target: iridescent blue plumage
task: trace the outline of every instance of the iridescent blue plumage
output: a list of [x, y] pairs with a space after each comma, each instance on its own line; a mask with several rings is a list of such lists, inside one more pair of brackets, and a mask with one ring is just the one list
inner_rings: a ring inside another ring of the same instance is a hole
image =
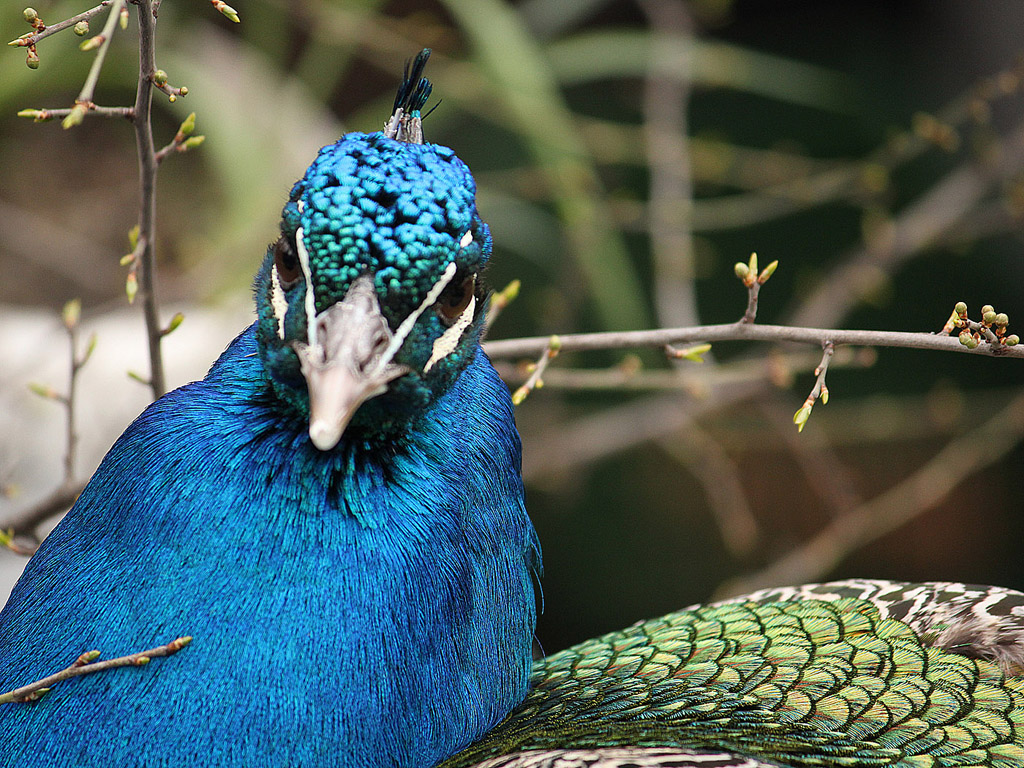
[[[269, 252], [256, 284], [259, 320], [232, 344], [204, 379], [154, 402], [115, 444], [73, 510], [36, 553], [0, 617], [0, 685], [5, 690], [54, 672], [92, 647], [113, 658], [191, 634], [195, 641], [176, 658], [65, 682], [37, 703], [0, 707], [5, 766], [27, 760], [47, 765], [377, 766], [431, 766], [489, 730], [526, 695], [535, 615], [533, 579], [540, 564], [535, 534], [523, 508], [519, 444], [507, 391], [478, 347], [483, 291], [476, 278], [491, 251], [488, 231], [475, 212], [473, 177], [449, 149], [352, 133], [323, 151], [293, 190], [282, 217], [282, 238]], [[355, 377], [388, 371], [387, 391], [370, 394], [335, 442], [311, 443], [316, 375], [330, 379], [344, 362], [331, 359], [331, 339], [347, 345], [366, 323], [371, 339]], [[336, 308], [354, 311], [355, 325], [338, 334], [332, 323]]]

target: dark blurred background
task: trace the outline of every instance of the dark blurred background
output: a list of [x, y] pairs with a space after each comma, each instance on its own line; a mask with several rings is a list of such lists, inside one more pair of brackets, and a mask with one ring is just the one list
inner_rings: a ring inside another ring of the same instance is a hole
[[[522, 280], [522, 292], [495, 323], [491, 338], [734, 321], [747, 301], [732, 265], [754, 252], [781, 265], [761, 294], [759, 322], [937, 332], [958, 300], [1008, 313], [1011, 332], [1024, 332], [1024, 190], [1023, 7], [1017, 0], [823, 3], [776, 0], [525, 0], [235, 1], [242, 23], [235, 26], [203, 3], [178, 1], [160, 8], [157, 64], [191, 93], [173, 105], [158, 94], [154, 129], [160, 147], [192, 109], [206, 144], [161, 166], [159, 186], [159, 277], [163, 301], [186, 312], [182, 341], [168, 339], [172, 385], [198, 374], [245, 321], [249, 281], [274, 231], [286, 192], [319, 147], [347, 130], [378, 130], [388, 116], [402, 63], [425, 45], [435, 50], [428, 68], [439, 106], [424, 123], [429, 140], [453, 147], [477, 174], [481, 210], [495, 237], [492, 286]], [[717, 343], [711, 362], [672, 367], [651, 350], [560, 357], [519, 411], [529, 506], [545, 548], [545, 609], [537, 636], [547, 650], [709, 597], [783, 581], [867, 577], [991, 582], [1024, 589], [1020, 476], [1024, 430], [1024, 368], [1019, 361], [894, 349], [838, 353], [828, 376], [831, 401], [817, 406], [799, 437], [791, 419], [814, 383], [815, 350]], [[50, 404], [27, 404], [23, 380], [35, 375], [34, 359], [64, 358], [59, 335], [28, 350], [17, 344], [74, 296], [83, 300], [87, 322], [139, 323], [136, 313], [125, 314], [123, 255], [137, 209], [134, 138], [127, 122], [91, 118], [71, 131], [14, 117], [18, 109], [70, 106], [92, 61], [69, 32], [40, 43], [41, 67], [30, 72], [20, 48], [0, 52], [0, 355], [2, 421], [0, 517], [59, 481], [60, 430], [39, 462], [24, 459], [38, 420], [55, 418]], [[137, 55], [134, 20], [112, 45], [95, 100], [107, 106], [134, 101]], [[95, 445], [80, 458], [84, 473], [123, 427], [130, 412], [92, 430]], [[106, 385], [79, 405], [86, 424], [124, 398]], [[83, 11], [90, 3], [38, 1], [34, 7], [48, 24]], [[0, 14], [0, 34], [11, 40], [29, 29], [11, 3]], [[117, 361], [91, 362], [109, 368], [131, 403], [143, 397]], [[515, 387], [524, 373], [512, 360], [502, 368]], [[100, 332], [100, 348], [120, 349], [110, 329]]]

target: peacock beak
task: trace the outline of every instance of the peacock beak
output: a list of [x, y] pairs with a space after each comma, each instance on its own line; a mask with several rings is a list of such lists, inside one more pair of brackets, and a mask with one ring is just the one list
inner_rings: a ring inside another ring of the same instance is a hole
[[328, 451], [336, 446], [355, 413], [362, 403], [387, 391], [388, 383], [410, 371], [407, 367], [391, 362], [393, 335], [379, 307], [372, 279], [364, 275], [353, 282], [344, 299], [317, 315], [309, 330], [310, 343], [297, 343], [293, 346], [300, 360], [301, 371], [306, 381], [309, 399], [309, 433], [311, 441], [320, 451]]

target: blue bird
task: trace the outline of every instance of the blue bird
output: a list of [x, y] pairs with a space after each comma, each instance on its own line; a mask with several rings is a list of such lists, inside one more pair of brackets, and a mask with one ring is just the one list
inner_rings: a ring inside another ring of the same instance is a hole
[[768, 591], [647, 621], [531, 663], [540, 549], [523, 503], [519, 440], [507, 391], [479, 346], [487, 294], [481, 277], [491, 255], [491, 233], [476, 211], [474, 177], [450, 149], [423, 142], [420, 112], [431, 90], [422, 73], [426, 50], [406, 73], [391, 120], [383, 133], [353, 133], [321, 151], [284, 205], [279, 239], [269, 248], [255, 281], [257, 321], [235, 339], [203, 379], [170, 393], [151, 405], [113, 446], [76, 504], [34, 555], [0, 616], [0, 686], [5, 691], [49, 675], [92, 648], [120, 657], [191, 635], [187, 650], [141, 669], [121, 668], [65, 680], [36, 701], [0, 704], [0, 766], [371, 766], [477, 768], [888, 766], [907, 768], [1024, 766], [1024, 594], [966, 585], [852, 581]]

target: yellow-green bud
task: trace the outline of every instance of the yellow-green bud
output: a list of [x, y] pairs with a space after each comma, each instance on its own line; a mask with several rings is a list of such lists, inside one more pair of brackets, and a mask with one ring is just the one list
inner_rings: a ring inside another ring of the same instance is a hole
[[1005, 346], [1016, 346], [1020, 340], [1018, 335], [1014, 334], [1006, 337], [1004, 340]]
[[84, 52], [90, 51], [98, 48], [102, 46], [106, 38], [103, 34], [99, 34], [86, 40], [79, 44], [80, 50]]
[[189, 90], [187, 86], [181, 86], [179, 89], [180, 95], [184, 97], [188, 94]]
[[997, 316], [994, 311], [988, 311], [983, 314], [982, 319], [984, 323], [989, 325], [993, 324], [996, 320]]
[[968, 346], [969, 342], [972, 338], [972, 334], [968, 331], [965, 330], [959, 334], [958, 338], [960, 343], [965, 346]]
[[971, 336], [965, 345], [969, 349], [976, 349], [979, 345], [979, 341], [976, 337]]
[[195, 148], [201, 145], [205, 140], [205, 135], [189, 136], [183, 143], [183, 145], [186, 150]]
[[765, 267], [760, 274], [758, 278], [758, 283], [764, 284], [771, 276], [778, 267], [778, 260], [774, 260]]
[[984, 305], [981, 310], [983, 315], [988, 312], [994, 312], [994, 307], [991, 305]]
[[74, 327], [78, 324], [81, 314], [81, 301], [78, 299], [72, 299], [65, 304], [62, 311], [62, 318], [65, 325], [69, 329]]
[[961, 301], [956, 303], [954, 310], [958, 315], [965, 315], [968, 309], [966, 303]]
[[741, 262], [737, 262], [734, 266], [734, 271], [736, 275], [739, 279], [744, 280], [749, 276], [750, 270], [747, 264]]
[[183, 136], [190, 136], [195, 130], [196, 112], [191, 112], [181, 124], [179, 128], [179, 133]]
[[26, 61], [26, 65], [31, 69], [36, 70], [39, 66], [40, 60], [38, 55], [34, 49], [30, 48], [27, 55]]
[[62, 127], [65, 129], [69, 129], [82, 123], [88, 108], [83, 104], [77, 102], [62, 122]]
[[168, 76], [166, 72], [161, 69], [157, 69], [154, 73], [152, 77], [152, 81], [158, 86], [162, 86], [166, 84], [168, 80]]
[[36, 22], [38, 19], [38, 13], [34, 8], [30, 7], [26, 7], [23, 11], [23, 16], [26, 22], [31, 23], [29, 24]]
[[999, 326], [1004, 326], [1008, 325], [1008, 315], [1004, 313], [998, 313], [995, 317], [994, 321], [994, 325]]

